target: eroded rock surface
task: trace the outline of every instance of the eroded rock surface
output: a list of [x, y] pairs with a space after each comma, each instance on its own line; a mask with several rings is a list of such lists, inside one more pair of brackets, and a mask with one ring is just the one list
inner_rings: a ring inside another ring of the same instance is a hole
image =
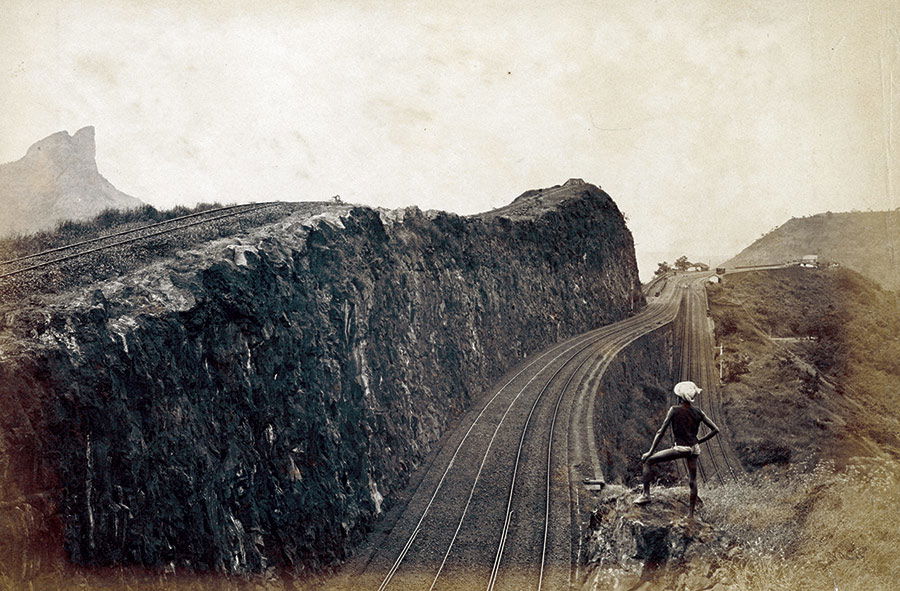
[[[673, 326], [669, 324], [642, 337], [618, 353], [603, 375], [594, 409], [594, 431], [601, 457], [603, 471], [608, 482], [632, 484], [640, 480], [641, 470], [640, 457], [648, 448], [672, 401], [671, 386], [676, 380], [672, 354], [674, 342]], [[672, 464], [661, 464], [656, 467], [657, 477], [668, 483], [674, 482], [677, 474]]]
[[694, 520], [687, 518], [689, 494], [687, 487], [666, 488], [657, 487], [652, 490], [652, 503], [638, 507], [632, 503], [640, 491], [611, 484], [592, 513], [587, 555], [589, 574], [583, 588], [589, 590], [629, 591], [666, 589], [691, 590], [725, 588], [716, 579], [715, 560], [732, 558], [737, 551], [734, 544], [723, 531], [703, 519], [702, 509]]

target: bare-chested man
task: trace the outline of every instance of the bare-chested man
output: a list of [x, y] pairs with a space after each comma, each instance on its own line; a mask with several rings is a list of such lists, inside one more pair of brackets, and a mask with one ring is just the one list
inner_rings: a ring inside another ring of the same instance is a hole
[[[655, 464], [666, 461], [685, 459], [688, 465], [690, 493], [690, 510], [689, 515], [693, 518], [697, 497], [697, 486], [696, 482], [697, 460], [700, 453], [700, 444], [717, 435], [719, 431], [718, 427], [699, 409], [693, 406], [694, 397], [702, 391], [694, 382], [686, 381], [677, 383], [673, 391], [681, 400], [681, 404], [670, 408], [662, 425], [654, 438], [649, 451], [642, 455], [641, 460], [643, 464], [643, 492], [634, 502], [639, 505], [647, 504], [651, 500], [650, 493], [651, 467]], [[675, 442], [674, 447], [653, 453], [666, 429], [671, 424]], [[700, 438], [697, 437], [701, 423], [707, 425], [710, 431]]]

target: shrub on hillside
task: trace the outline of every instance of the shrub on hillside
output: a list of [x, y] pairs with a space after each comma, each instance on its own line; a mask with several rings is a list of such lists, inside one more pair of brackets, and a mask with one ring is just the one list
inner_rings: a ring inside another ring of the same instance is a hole
[[800, 392], [811, 399], [816, 399], [820, 397], [819, 394], [822, 383], [820, 371], [816, 370], [817, 371], [802, 373], [800, 377]]
[[733, 334], [738, 330], [738, 322], [734, 311], [730, 310], [725, 310], [717, 320], [716, 326], [717, 338], [720, 339], [723, 337]]
[[792, 453], [789, 447], [769, 441], [760, 441], [753, 444], [749, 444], [740, 449], [740, 453], [746, 465], [752, 468], [761, 468], [761, 467], [774, 464], [779, 465], [786, 465], [790, 463]]
[[728, 351], [726, 348], [726, 355], [723, 361], [723, 381], [728, 383], [739, 381], [741, 375], [749, 373], [750, 357], [744, 353], [736, 351]]

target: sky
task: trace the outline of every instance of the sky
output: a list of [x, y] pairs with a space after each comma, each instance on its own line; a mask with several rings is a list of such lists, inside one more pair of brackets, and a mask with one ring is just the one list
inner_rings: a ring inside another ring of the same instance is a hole
[[159, 208], [205, 201], [320, 200], [339, 193], [345, 201], [392, 208], [410, 205], [469, 214], [504, 205], [528, 189], [554, 186], [574, 177], [604, 187], [627, 217], [644, 276], [660, 259], [685, 254], [692, 259], [733, 254], [789, 218], [828, 211], [898, 208], [898, 111], [893, 89], [900, 78], [900, 4], [889, 0], [738, 1], [734, 0], [493, 2], [305, 1], [0, 0], [0, 163], [18, 160], [32, 143], [57, 131], [96, 126], [98, 168], [117, 188]]

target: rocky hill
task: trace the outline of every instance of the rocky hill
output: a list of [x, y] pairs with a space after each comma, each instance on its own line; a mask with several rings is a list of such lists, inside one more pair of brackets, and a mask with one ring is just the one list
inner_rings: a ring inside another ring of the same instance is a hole
[[464, 217], [412, 208], [385, 213], [361, 207], [312, 217], [298, 213], [240, 236], [217, 240], [79, 291], [6, 304], [0, 313], [0, 502], [29, 513], [29, 526], [0, 522], [0, 529], [14, 539], [0, 559], [17, 564], [33, 553], [64, 544], [70, 559], [79, 564], [129, 564], [244, 573], [278, 566], [303, 571], [342, 561], [362, 539], [455, 418], [505, 372], [547, 344], [624, 317], [643, 305], [630, 232], [612, 198], [593, 185], [571, 182], [548, 203], [517, 202], [531, 213]]
[[0, 165], [0, 206], [4, 210], [0, 222], [0, 237], [51, 229], [61, 221], [90, 219], [105, 209], [126, 209], [142, 206], [141, 201], [117, 190], [110, 182], [99, 173], [95, 159], [94, 127], [85, 127], [70, 135], [64, 131], [53, 134], [31, 146], [24, 157], [17, 161]]
[[867, 212], [825, 213], [802, 218], [793, 218], [781, 226], [763, 236], [724, 264], [728, 267], [747, 265], [775, 264], [798, 259], [806, 255], [818, 255], [820, 259], [836, 262], [854, 270], [892, 290], [900, 289], [900, 209], [891, 211]]
[[[774, 589], [895, 589], [894, 542], [900, 523], [900, 413], [896, 385], [900, 375], [900, 312], [896, 294], [853, 271], [842, 267], [822, 269], [791, 267], [727, 275], [722, 284], [707, 286], [710, 313], [722, 353], [724, 421], [741, 461], [752, 478], [700, 492], [706, 503], [701, 516], [731, 533], [739, 555], [724, 562], [711, 555], [690, 563], [690, 572], [713, 573], [714, 586], [686, 586], [747, 591]], [[646, 589], [683, 589], [673, 571], [667, 580]]]

